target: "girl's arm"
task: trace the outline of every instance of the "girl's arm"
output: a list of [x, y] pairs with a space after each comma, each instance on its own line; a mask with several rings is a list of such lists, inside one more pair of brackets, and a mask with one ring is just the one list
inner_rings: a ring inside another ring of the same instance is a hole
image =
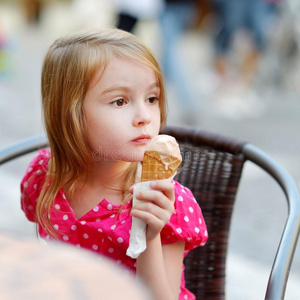
[[153, 292], [155, 299], [161, 299], [165, 300], [174, 299], [178, 300], [180, 290], [180, 286], [182, 269], [184, 247], [184, 243], [180, 242], [175, 242], [177, 243], [162, 246], [159, 236], [149, 242], [147, 245], [147, 249], [137, 258], [137, 276], [145, 281], [149, 287]]
[[160, 233], [162, 229], [169, 220], [174, 211], [174, 185], [168, 181], [156, 181], [151, 184], [152, 190], [142, 191], [137, 195], [137, 199], [143, 201], [133, 207], [132, 215], [143, 220], [147, 223], [147, 249], [137, 258], [137, 276], [141, 278], [146, 282], [153, 292], [156, 299], [161, 299], [165, 300], [174, 299], [178, 299], [179, 295], [184, 249], [184, 243], [178, 242], [162, 246], [160, 237]]

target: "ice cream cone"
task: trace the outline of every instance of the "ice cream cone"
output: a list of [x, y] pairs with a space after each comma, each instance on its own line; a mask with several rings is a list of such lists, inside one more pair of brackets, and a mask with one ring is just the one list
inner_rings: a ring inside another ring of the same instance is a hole
[[142, 165], [142, 170], [141, 181], [147, 181], [163, 179], [167, 179], [173, 177], [176, 173], [177, 169], [181, 162], [181, 160], [177, 157], [169, 155], [164, 155], [160, 152], [150, 150], [152, 151], [145, 151], [144, 157]]

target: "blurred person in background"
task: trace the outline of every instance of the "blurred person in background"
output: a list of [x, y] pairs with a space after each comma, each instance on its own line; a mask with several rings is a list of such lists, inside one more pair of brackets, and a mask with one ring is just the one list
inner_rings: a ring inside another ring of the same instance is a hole
[[[265, 48], [269, 28], [270, 30], [272, 12], [274, 7], [279, 0], [214, 0], [215, 9], [217, 13], [218, 19], [220, 26], [215, 39], [216, 52], [215, 67], [218, 75], [222, 78], [226, 78], [234, 68], [236, 64], [237, 74], [236, 79], [241, 78], [243, 84], [250, 87], [254, 80], [256, 74], [260, 56]], [[234, 40], [243, 30], [249, 38], [250, 42], [244, 54], [238, 53], [234, 57], [230, 57], [230, 52], [234, 47]], [[237, 62], [239, 58], [241, 61]], [[243, 56], [241, 59], [239, 56]]]
[[186, 57], [183, 52], [182, 37], [186, 30], [194, 23], [196, 16], [196, 6], [194, 1], [190, 0], [164, 0], [164, 8], [161, 13], [159, 18], [162, 37], [162, 54], [161, 58], [163, 71], [166, 79], [176, 93], [176, 97], [180, 102], [182, 110], [182, 121], [187, 124], [193, 125], [199, 123], [196, 117], [195, 108], [198, 106], [199, 102], [198, 96], [192, 79], [188, 72], [186, 65], [188, 62]]
[[41, 15], [42, 7], [45, 1], [46, 0], [23, 0], [22, 3], [24, 7], [26, 18], [28, 23], [31, 24], [38, 24], [40, 20]]

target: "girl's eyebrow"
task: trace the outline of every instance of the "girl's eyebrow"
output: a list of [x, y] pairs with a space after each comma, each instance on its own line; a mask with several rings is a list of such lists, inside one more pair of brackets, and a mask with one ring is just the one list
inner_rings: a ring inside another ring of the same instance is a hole
[[[123, 91], [128, 92], [130, 89], [130, 87], [126, 86], [114, 86], [110, 87], [102, 91], [101, 94], [105, 94], [110, 93], [116, 91]], [[159, 86], [158, 82], [153, 82], [155, 83], [150, 84], [147, 89], [149, 89], [149, 90], [154, 88], [158, 88]]]

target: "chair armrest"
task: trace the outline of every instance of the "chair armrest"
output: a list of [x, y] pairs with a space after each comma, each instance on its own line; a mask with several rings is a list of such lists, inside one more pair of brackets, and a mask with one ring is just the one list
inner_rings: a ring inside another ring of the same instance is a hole
[[46, 137], [45, 135], [42, 135], [38, 136], [34, 136], [15, 143], [13, 143], [0, 149], [0, 165], [3, 164], [8, 161], [23, 155], [37, 150], [48, 146], [48, 142]]
[[267, 287], [265, 299], [268, 300], [280, 300], [284, 299], [285, 292], [290, 269], [293, 260], [295, 249], [297, 244], [300, 227], [300, 200], [298, 187], [288, 172], [284, 169], [268, 155], [256, 147], [250, 144], [245, 144], [242, 149], [242, 152], [248, 160], [259, 166], [272, 176], [280, 185], [287, 199], [288, 205], [288, 216], [286, 222], [272, 267]]

